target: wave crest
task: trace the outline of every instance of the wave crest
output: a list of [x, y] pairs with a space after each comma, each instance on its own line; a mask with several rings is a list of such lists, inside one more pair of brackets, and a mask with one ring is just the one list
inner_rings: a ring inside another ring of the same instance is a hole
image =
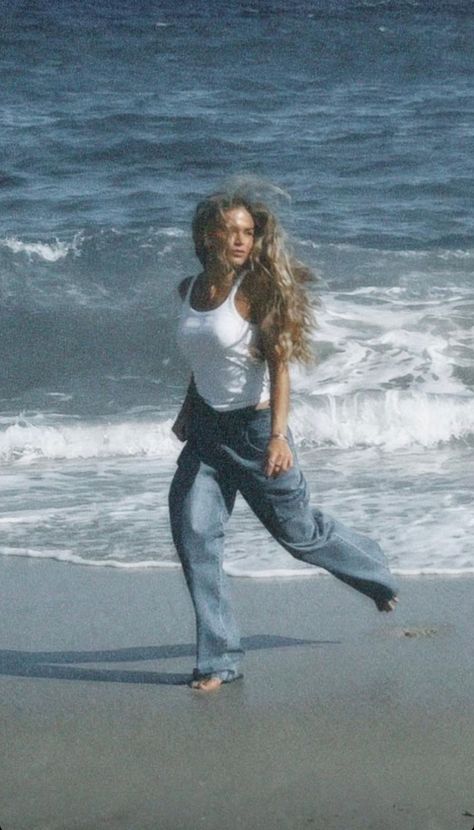
[[27, 255], [31, 261], [33, 256], [48, 262], [54, 262], [66, 258], [70, 252], [75, 256], [79, 256], [83, 233], [79, 232], [74, 235], [72, 242], [60, 241], [57, 237], [53, 243], [39, 242], [25, 242], [14, 236], [10, 236], [0, 240], [0, 245], [8, 249], [14, 253], [23, 253]]
[[[320, 395], [309, 400], [298, 400], [293, 407], [290, 421], [297, 445], [334, 446], [343, 449], [377, 447], [388, 452], [409, 447], [434, 447], [442, 443], [462, 440], [469, 444], [474, 433], [474, 398], [466, 396], [441, 395], [395, 390], [385, 392], [357, 393], [345, 396]], [[83, 459], [126, 456], [133, 457], [147, 456], [162, 459], [171, 463], [175, 460], [181, 446], [171, 431], [172, 420], [140, 422], [131, 420], [115, 423], [86, 423], [45, 425], [32, 423], [23, 418], [5, 428], [0, 434], [0, 460], [7, 463], [12, 461], [27, 464], [41, 458], [60, 459]]]
[[96, 424], [56, 425], [52, 426], [38, 425], [24, 421], [10, 425], [0, 435], [0, 459], [6, 462], [15, 461], [27, 464], [41, 458], [58, 459], [83, 459], [126, 456], [136, 457], [140, 456], [161, 457], [173, 459], [177, 454], [179, 443], [171, 432], [172, 420], [166, 420], [158, 423], [126, 422], [114, 424]]
[[474, 433], [474, 398], [451, 395], [440, 395], [394, 390], [384, 392], [362, 393], [339, 397], [331, 395], [320, 396], [310, 403], [300, 402], [295, 405], [292, 417], [292, 426], [298, 443], [310, 442], [319, 445], [328, 445], [346, 449], [357, 447], [378, 447], [388, 451], [414, 446], [433, 447], [441, 443], [467, 438]]

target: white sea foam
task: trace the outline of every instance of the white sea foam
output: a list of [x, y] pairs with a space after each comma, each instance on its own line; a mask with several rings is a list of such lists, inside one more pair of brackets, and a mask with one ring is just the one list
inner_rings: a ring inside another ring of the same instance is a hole
[[[64, 563], [136, 570], [151, 568], [178, 568], [178, 560], [172, 544], [167, 506], [167, 494], [174, 469], [163, 457], [125, 457], [64, 461], [44, 459], [40, 471], [12, 464], [1, 468], [2, 509], [0, 554], [58, 560]], [[395, 574], [460, 576], [474, 573], [472, 497], [472, 469], [467, 449], [457, 444], [432, 450], [404, 448], [391, 453], [378, 449], [300, 448], [300, 461], [312, 494], [311, 503], [381, 543]], [[316, 578], [325, 572], [291, 558], [270, 536], [239, 496], [226, 534], [225, 569], [230, 576], [254, 579]]]
[[[289, 422], [299, 445], [334, 446], [341, 448], [378, 447], [387, 451], [416, 446], [432, 447], [453, 440], [469, 440], [474, 433], [474, 397], [430, 394], [393, 389], [383, 392], [355, 393], [343, 396], [328, 394], [314, 395], [309, 399], [296, 399]], [[93, 424], [83, 423], [46, 425], [21, 419], [5, 428], [0, 434], [0, 459], [4, 462], [30, 463], [40, 458], [59, 459], [78, 459], [132, 456], [156, 457], [172, 461], [176, 458], [181, 445], [171, 432], [172, 420], [128, 421], [111, 424]]]
[[46, 426], [23, 421], [10, 425], [0, 436], [0, 459], [7, 461], [15, 460], [27, 464], [39, 458], [60, 459], [75, 459], [98, 458], [121, 456], [141, 456], [174, 458], [177, 454], [180, 444], [171, 432], [172, 420], [159, 422], [139, 423], [127, 422], [115, 424], [84, 424]]
[[404, 447], [422, 446], [427, 448], [455, 439], [466, 439], [474, 433], [474, 397], [469, 398], [446, 395], [430, 395], [420, 392], [403, 392], [399, 390], [390, 390], [384, 393], [355, 394], [342, 397], [331, 395], [319, 396], [310, 403], [297, 402], [293, 408], [291, 423], [298, 443], [309, 442], [319, 445], [333, 445], [343, 449], [361, 446], [382, 448], [391, 451]]
[[134, 570], [154, 568], [157, 569], [178, 569], [181, 567], [178, 561], [162, 560], [155, 559], [131, 562], [132, 561], [122, 561], [111, 559], [95, 559], [82, 557], [67, 549], [58, 550], [56, 549], [41, 549], [0, 546], [0, 555], [52, 560], [77, 565], [83, 565], [92, 567], [107, 568], [114, 568], [128, 570]]
[[474, 359], [474, 339], [466, 311], [466, 303], [470, 300], [461, 291], [447, 292], [440, 289], [432, 290], [430, 297], [418, 300], [409, 297], [407, 289], [393, 288], [366, 287], [355, 291], [324, 294], [322, 306], [317, 313], [318, 327], [314, 336], [316, 353], [323, 357], [316, 371], [310, 374], [296, 373], [296, 388], [301, 391], [343, 395], [351, 393], [394, 388], [435, 393], [472, 396], [472, 390], [466, 387], [458, 372], [459, 366]]
[[61, 241], [56, 237], [54, 243], [39, 242], [25, 242], [13, 236], [7, 237], [0, 240], [0, 246], [7, 248], [14, 253], [22, 253], [27, 255], [31, 260], [33, 256], [48, 262], [54, 262], [66, 258], [70, 252], [75, 256], [80, 255], [80, 250], [83, 239], [83, 233], [79, 232], [74, 235], [72, 242]]
[[[309, 566], [298, 570], [290, 567], [286, 568], [277, 568], [259, 569], [258, 567], [252, 568], [248, 568], [237, 565], [225, 564], [224, 569], [230, 576], [242, 578], [257, 579], [308, 578], [323, 578], [332, 576], [327, 572], [315, 567]], [[392, 573], [398, 576], [438, 576], [459, 577], [474, 573], [474, 567], [460, 568], [450, 568], [437, 567], [425, 568], [422, 567], [418, 568], [391, 568]]]
[[[123, 561], [111, 559], [94, 559], [81, 556], [68, 549], [42, 549], [0, 546], [0, 556], [28, 558], [55, 561], [71, 565], [81, 565], [86, 567], [119, 569], [125, 571], [158, 570], [178, 570], [182, 567], [178, 561], [159, 559], [153, 559], [138, 561]], [[258, 561], [253, 565], [235, 564], [227, 560], [224, 564], [224, 570], [229, 576], [234, 577], [264, 580], [306, 578], [317, 579], [331, 577], [329, 573], [319, 568], [310, 566], [294, 567], [266, 568], [258, 567]], [[469, 575], [474, 575], [474, 567], [454, 568], [449, 568], [437, 566], [413, 568], [391, 568], [393, 574], [400, 576], [410, 576], [414, 577], [425, 576], [462, 577]]]
[[182, 228], [173, 226], [167, 227], [159, 228], [156, 235], [161, 235], [173, 238], [181, 238], [186, 236], [186, 231]]
[[0, 517], [0, 524], [6, 525], [25, 524], [38, 524], [38, 517], [36, 513], [32, 515], [19, 515], [13, 516], [9, 515]]

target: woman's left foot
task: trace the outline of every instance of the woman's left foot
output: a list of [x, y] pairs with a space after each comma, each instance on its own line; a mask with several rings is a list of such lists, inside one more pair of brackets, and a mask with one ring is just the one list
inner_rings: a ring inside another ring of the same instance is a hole
[[223, 676], [217, 675], [199, 675], [196, 669], [193, 673], [193, 677], [189, 684], [188, 684], [191, 689], [207, 692], [216, 691], [221, 685], [230, 683], [243, 678], [243, 674], [232, 670], [227, 670]]
[[389, 612], [395, 610], [396, 606], [399, 600], [397, 596], [395, 596], [389, 600], [376, 601], [376, 604], [379, 611]]

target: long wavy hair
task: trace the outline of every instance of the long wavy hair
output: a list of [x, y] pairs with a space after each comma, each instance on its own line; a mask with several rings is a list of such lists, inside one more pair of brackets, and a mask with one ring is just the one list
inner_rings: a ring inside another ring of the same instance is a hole
[[216, 230], [226, 231], [226, 212], [236, 208], [245, 208], [254, 220], [254, 244], [246, 268], [252, 275], [253, 296], [252, 301], [265, 337], [279, 359], [287, 361], [313, 362], [315, 358], [311, 345], [311, 332], [315, 325], [314, 313], [305, 286], [317, 278], [310, 268], [295, 258], [289, 246], [286, 235], [272, 210], [262, 201], [245, 196], [238, 191], [214, 193], [197, 204], [192, 224], [192, 231], [196, 255], [205, 268], [209, 263], [209, 257], [228, 274], [233, 268], [226, 256], [225, 234], [215, 234]]

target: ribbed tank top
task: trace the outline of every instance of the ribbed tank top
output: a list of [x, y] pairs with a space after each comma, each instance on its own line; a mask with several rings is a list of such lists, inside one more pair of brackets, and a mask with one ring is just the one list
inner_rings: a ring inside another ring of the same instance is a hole
[[207, 404], [219, 412], [260, 404], [270, 398], [270, 388], [268, 368], [265, 361], [251, 354], [258, 341], [258, 326], [244, 319], [235, 307], [235, 298], [245, 273], [239, 276], [224, 302], [216, 308], [204, 311], [196, 311], [189, 303], [197, 276], [191, 282], [183, 302], [177, 330], [178, 345], [193, 373], [197, 391]]

